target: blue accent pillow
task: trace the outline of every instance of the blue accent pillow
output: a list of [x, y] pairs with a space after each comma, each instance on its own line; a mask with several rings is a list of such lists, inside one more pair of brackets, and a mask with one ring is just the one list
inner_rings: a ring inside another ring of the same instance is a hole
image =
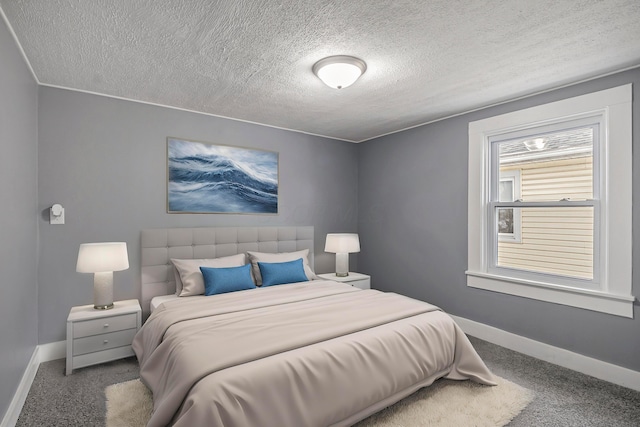
[[248, 264], [238, 267], [215, 268], [211, 267], [200, 267], [203, 276], [205, 288], [205, 296], [213, 295], [231, 292], [256, 288], [251, 275], [251, 265]]
[[309, 281], [305, 273], [302, 258], [296, 260], [292, 261], [277, 263], [258, 262], [258, 266], [262, 277], [262, 287], [268, 286]]

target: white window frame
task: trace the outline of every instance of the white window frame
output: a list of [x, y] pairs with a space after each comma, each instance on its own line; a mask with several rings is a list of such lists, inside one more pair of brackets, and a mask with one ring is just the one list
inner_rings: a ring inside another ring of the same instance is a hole
[[[521, 211], [517, 208], [513, 208], [513, 233], [498, 233], [499, 241], [515, 243], [521, 243]], [[521, 174], [520, 170], [510, 170], [501, 173], [499, 181], [501, 183], [507, 181], [512, 182], [513, 193], [511, 202], [512, 202], [521, 198]]]
[[[626, 317], [633, 318], [632, 269], [632, 84], [618, 87], [542, 105], [469, 123], [468, 227], [468, 257], [467, 286], [493, 291]], [[600, 202], [596, 205], [599, 215], [598, 241], [601, 261], [599, 274], [600, 278], [597, 289], [579, 288], [555, 279], [554, 275], [549, 275], [549, 280], [530, 280], [492, 272], [487, 251], [489, 235], [487, 206], [490, 202], [490, 136], [596, 115], [601, 115], [603, 125], [600, 130], [599, 173]]]
[[[486, 242], [488, 258], [487, 263], [489, 273], [500, 276], [508, 276], [533, 281], [550, 282], [554, 284], [577, 288], [594, 289], [600, 289], [600, 272], [602, 267], [599, 249], [601, 236], [600, 229], [600, 219], [601, 211], [598, 207], [600, 199], [603, 194], [599, 184], [600, 162], [600, 146], [599, 141], [604, 138], [603, 132], [605, 121], [603, 112], [597, 112], [569, 118], [560, 118], [543, 126], [531, 126], [527, 125], [522, 129], [505, 133], [500, 132], [489, 136], [489, 146], [493, 143], [498, 144], [505, 139], [517, 139], [522, 136], [533, 137], [573, 128], [592, 127], [594, 131], [592, 152], [593, 164], [593, 199], [583, 201], [561, 200], [538, 202], [521, 201], [513, 203], [498, 201], [491, 197], [492, 190], [493, 180], [505, 174], [505, 172], [499, 172], [499, 154], [497, 148], [489, 152], [491, 156], [489, 174], [489, 200], [486, 208], [488, 221], [487, 236], [493, 236], [497, 234], [495, 218], [492, 212], [498, 207], [520, 207], [524, 208], [547, 207], [593, 207], [593, 237], [594, 241], [592, 279], [577, 278], [532, 270], [525, 270], [509, 267], [497, 266], [498, 251], [497, 242], [490, 239]], [[551, 158], [549, 153], [538, 158]]]

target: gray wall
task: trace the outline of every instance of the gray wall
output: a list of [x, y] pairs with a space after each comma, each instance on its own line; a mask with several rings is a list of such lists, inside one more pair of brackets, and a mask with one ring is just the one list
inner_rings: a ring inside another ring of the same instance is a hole
[[[397, 292], [434, 303], [450, 313], [502, 329], [526, 337], [635, 370], [640, 372], [640, 321], [637, 301], [635, 307], [635, 320], [466, 287], [467, 249], [468, 122], [628, 83], [634, 83], [633, 128], [634, 159], [634, 186], [633, 235], [634, 247], [640, 247], [640, 87], [640, 68], [615, 75], [434, 123], [364, 143], [359, 145], [359, 228], [362, 250], [359, 256], [360, 271], [371, 274], [376, 288]], [[633, 275], [633, 294], [640, 297], [640, 275], [636, 269]], [[633, 253], [634, 266], [640, 266], [640, 250]]]
[[[131, 269], [115, 273], [115, 299], [139, 298], [139, 230], [154, 227], [272, 225], [313, 225], [316, 229], [316, 271], [333, 271], [334, 257], [323, 252], [324, 237], [328, 232], [359, 231], [363, 248], [358, 258], [352, 258], [352, 269], [372, 274], [374, 286], [430, 301], [455, 314], [576, 352], [640, 371], [640, 319], [628, 319], [465, 287], [467, 257], [467, 122], [630, 82], [634, 82], [634, 147], [639, 145], [640, 106], [639, 101], [640, 69], [450, 119], [357, 145], [229, 120], [47, 87], [37, 87], [3, 22], [0, 26], [0, 181], [0, 197], [6, 204], [0, 211], [0, 270], [3, 280], [0, 291], [0, 415], [5, 413], [36, 344], [65, 340], [65, 321], [70, 307], [92, 302], [92, 277], [74, 272], [78, 246], [84, 242], [120, 240], [128, 242]], [[280, 213], [276, 215], [170, 215], [166, 213], [166, 136], [279, 151], [280, 155]], [[48, 225], [48, 208], [54, 203], [62, 203], [66, 209], [66, 225]], [[640, 180], [635, 173], [634, 200], [640, 200]], [[639, 276], [634, 274], [634, 294], [640, 295]], [[640, 154], [634, 149], [634, 170], [639, 170]], [[634, 243], [640, 243], [640, 226], [634, 228]], [[634, 224], [640, 224], [640, 209], [634, 209]], [[634, 265], [640, 265], [639, 253], [634, 251]]]
[[37, 86], [4, 22], [0, 19], [0, 180], [0, 199], [3, 205], [0, 212], [0, 420], [4, 416], [37, 343], [37, 224], [36, 220], [37, 192]]
[[[323, 252], [326, 232], [357, 231], [357, 145], [220, 118], [42, 86], [39, 93], [39, 207], [43, 215], [39, 220], [40, 246], [38, 307], [39, 311], [39, 343], [65, 340], [65, 320], [72, 306], [92, 303], [93, 277], [75, 272], [78, 247], [82, 242], [127, 241], [131, 266], [128, 270], [114, 273], [114, 298], [119, 299], [138, 298], [140, 294], [140, 231], [145, 228], [197, 226], [290, 225], [315, 225], [316, 271], [321, 273], [334, 270], [334, 256]], [[179, 214], [166, 214], [166, 136], [238, 146], [259, 148], [279, 152], [279, 215]], [[46, 211], [54, 202], [65, 206], [66, 225], [50, 225], [45, 216]]]

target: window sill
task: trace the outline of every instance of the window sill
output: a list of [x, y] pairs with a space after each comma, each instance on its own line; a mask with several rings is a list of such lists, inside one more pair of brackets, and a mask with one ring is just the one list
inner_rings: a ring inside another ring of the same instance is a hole
[[467, 271], [467, 286], [502, 293], [585, 309], [633, 319], [633, 305], [635, 300], [634, 296], [619, 295], [606, 292], [575, 288], [534, 281], [518, 279], [475, 271]]

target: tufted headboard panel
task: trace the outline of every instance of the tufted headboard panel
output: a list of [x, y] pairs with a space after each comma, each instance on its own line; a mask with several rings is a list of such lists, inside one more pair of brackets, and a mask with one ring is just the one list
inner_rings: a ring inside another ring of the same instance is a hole
[[145, 316], [149, 314], [151, 299], [156, 296], [175, 293], [174, 268], [170, 258], [189, 259], [212, 258], [233, 255], [250, 251], [255, 251], [275, 253], [309, 249], [309, 262], [313, 268], [314, 229], [311, 225], [301, 227], [229, 227], [146, 229], [141, 231], [141, 305]]

